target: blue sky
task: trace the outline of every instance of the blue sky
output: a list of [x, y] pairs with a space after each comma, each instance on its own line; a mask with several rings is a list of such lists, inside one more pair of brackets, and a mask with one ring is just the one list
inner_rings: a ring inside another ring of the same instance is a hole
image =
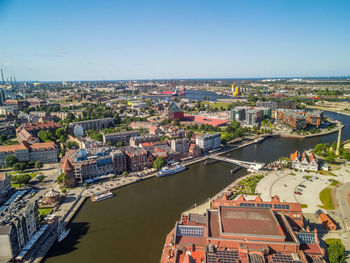
[[5, 75], [16, 76], [16, 80], [76, 80], [181, 78], [225, 78], [311, 76], [350, 76], [350, 1], [279, 0], [275, 1], [251, 0], [183, 0], [140, 1], [128, 0], [123, 1], [113, 0], [0, 0], [0, 67], [4, 69]]

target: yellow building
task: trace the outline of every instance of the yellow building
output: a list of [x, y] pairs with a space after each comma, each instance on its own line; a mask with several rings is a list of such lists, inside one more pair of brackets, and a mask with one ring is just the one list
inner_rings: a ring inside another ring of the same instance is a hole
[[238, 96], [240, 93], [240, 87], [235, 87], [233, 84], [232, 87], [233, 96]]

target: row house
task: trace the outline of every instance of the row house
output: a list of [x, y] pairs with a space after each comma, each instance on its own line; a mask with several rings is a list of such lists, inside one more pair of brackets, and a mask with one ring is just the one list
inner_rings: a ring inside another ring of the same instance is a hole
[[54, 142], [36, 143], [32, 144], [25, 141], [20, 144], [16, 145], [0, 146], [0, 165], [4, 165], [6, 160], [7, 156], [14, 156], [21, 162], [27, 162], [31, 161], [33, 162], [40, 161], [44, 163], [54, 163], [58, 162], [58, 158], [59, 152], [58, 148]]
[[305, 152], [302, 153], [302, 154], [298, 151], [296, 151], [296, 152], [290, 155], [290, 159], [292, 168], [295, 169], [303, 171], [318, 171], [319, 169], [319, 163], [316, 157], [313, 153], [310, 153], [309, 155]]

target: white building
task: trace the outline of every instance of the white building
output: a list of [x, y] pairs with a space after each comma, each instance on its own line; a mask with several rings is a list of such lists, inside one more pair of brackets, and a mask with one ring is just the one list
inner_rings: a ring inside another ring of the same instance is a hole
[[214, 133], [210, 134], [202, 135], [196, 138], [196, 145], [198, 145], [203, 151], [207, 151], [220, 147], [221, 143], [221, 134], [219, 133]]
[[82, 125], [78, 124], [77, 123], [74, 127], [74, 137], [76, 137], [83, 136], [84, 134], [84, 129]]

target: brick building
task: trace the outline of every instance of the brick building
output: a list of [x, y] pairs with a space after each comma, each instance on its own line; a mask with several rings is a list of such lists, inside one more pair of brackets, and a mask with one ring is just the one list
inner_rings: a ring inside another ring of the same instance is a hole
[[132, 172], [139, 171], [143, 170], [150, 167], [150, 163], [147, 160], [147, 152], [146, 150], [142, 148], [132, 147], [127, 147], [124, 152], [126, 156], [127, 166], [127, 170]]
[[17, 138], [19, 142], [25, 141], [30, 142], [38, 142], [38, 139], [37, 139], [39, 131], [46, 130], [50, 130], [53, 134], [59, 128], [62, 126], [55, 122], [51, 121], [46, 121], [48, 122], [43, 122], [33, 123], [35, 122], [29, 123], [25, 123], [20, 126], [16, 129]]
[[203, 213], [195, 213], [183, 214], [172, 231], [168, 234], [161, 259], [162, 263], [208, 262], [207, 263], [227, 262], [231, 263], [266, 262], [270, 263], [277, 262], [305, 263], [310, 262], [323, 262], [324, 250], [321, 246], [316, 232], [307, 232], [302, 224], [293, 226], [290, 223], [288, 211], [292, 210], [302, 217], [300, 204], [292, 203], [282, 203], [274, 199], [270, 202], [264, 202], [260, 199], [249, 201], [238, 198], [238, 200], [214, 200], [212, 208], [208, 209]]

